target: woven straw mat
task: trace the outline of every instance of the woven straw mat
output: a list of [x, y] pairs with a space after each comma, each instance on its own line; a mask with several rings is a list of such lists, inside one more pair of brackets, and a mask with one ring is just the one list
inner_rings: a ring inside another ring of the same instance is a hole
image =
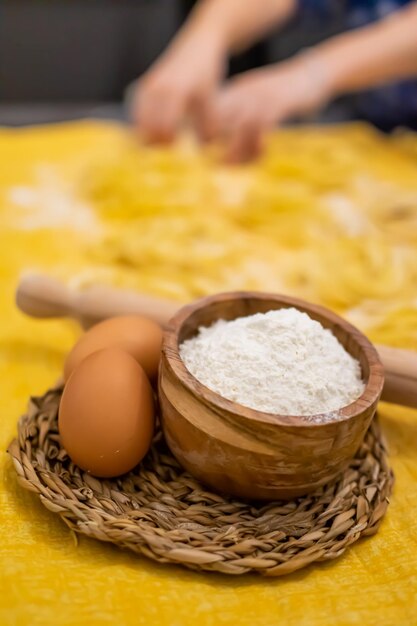
[[99, 540], [111, 542], [160, 562], [180, 564], [188, 568], [236, 575], [252, 572], [273, 576], [288, 574], [313, 562], [330, 560], [339, 556], [362, 536], [375, 534], [386, 511], [393, 482], [393, 474], [387, 463], [386, 451], [377, 420], [373, 422], [360, 449], [341, 478], [313, 494], [288, 502], [254, 503], [239, 501], [208, 491], [180, 467], [167, 448], [160, 430], [156, 433], [151, 450], [139, 467], [121, 478], [101, 480], [94, 478], [74, 465], [60, 445], [57, 427], [57, 413], [62, 389], [54, 388], [41, 397], [31, 399], [27, 413], [20, 419], [17, 437], [9, 448], [21, 486], [37, 494], [48, 509], [60, 515], [67, 525], [76, 532]]

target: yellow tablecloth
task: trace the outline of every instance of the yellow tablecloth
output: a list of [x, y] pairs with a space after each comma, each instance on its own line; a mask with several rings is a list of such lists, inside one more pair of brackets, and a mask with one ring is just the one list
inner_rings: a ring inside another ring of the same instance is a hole
[[254, 167], [232, 170], [220, 167], [209, 154], [200, 155], [188, 139], [170, 151], [138, 149], [121, 126], [86, 122], [39, 129], [0, 131], [0, 532], [0, 625], [38, 626], [120, 624], [167, 626], [209, 625], [271, 626], [279, 623], [289, 626], [349, 625], [408, 626], [417, 622], [417, 412], [386, 405], [381, 407], [382, 424], [388, 441], [397, 482], [389, 511], [377, 536], [357, 543], [338, 561], [310, 568], [283, 579], [263, 580], [253, 577], [231, 578], [193, 573], [174, 567], [164, 567], [104, 544], [81, 537], [77, 542], [63, 522], [17, 485], [13, 467], [5, 451], [30, 394], [41, 393], [59, 377], [64, 356], [80, 330], [70, 321], [31, 321], [16, 310], [12, 298], [21, 271], [41, 270], [80, 285], [98, 281], [132, 287], [183, 301], [210, 291], [233, 288], [264, 288], [294, 293], [323, 303], [348, 316], [375, 340], [417, 349], [417, 138], [410, 134], [387, 140], [362, 126], [284, 131], [272, 137], [266, 157]]

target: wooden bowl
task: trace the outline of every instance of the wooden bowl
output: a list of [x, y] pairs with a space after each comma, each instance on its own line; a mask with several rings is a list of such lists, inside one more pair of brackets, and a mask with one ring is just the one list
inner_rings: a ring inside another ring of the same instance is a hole
[[[303, 495], [334, 479], [340, 474], [359, 447], [374, 415], [384, 382], [383, 368], [376, 351], [369, 341], [361, 332], [338, 316], [322, 307], [294, 298], [272, 294], [253, 292], [235, 292], [220, 294], [199, 300], [181, 309], [171, 320], [164, 336], [159, 379], [159, 393], [163, 430], [170, 449], [179, 462], [196, 478], [216, 490], [240, 497], [254, 499], [289, 499]], [[339, 410], [340, 420], [324, 423], [314, 423], [301, 416], [269, 414], [248, 408], [225, 399], [202, 384], [188, 371], [179, 354], [179, 344], [196, 334], [200, 326], [208, 326], [218, 319], [229, 320], [271, 310], [295, 307], [331, 330], [348, 352], [360, 362], [366, 387], [362, 395], [355, 401]]]

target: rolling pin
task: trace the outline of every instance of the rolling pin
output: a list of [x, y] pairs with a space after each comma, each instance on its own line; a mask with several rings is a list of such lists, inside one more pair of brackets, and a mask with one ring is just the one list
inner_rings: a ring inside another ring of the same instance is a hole
[[[79, 291], [69, 288], [59, 281], [43, 275], [28, 275], [21, 280], [16, 293], [16, 302], [19, 309], [27, 315], [38, 318], [53, 318], [66, 317], [76, 319], [85, 329], [109, 317], [126, 314], [138, 314], [151, 318], [164, 328], [181, 305], [173, 301], [140, 294], [130, 291], [101, 286], [93, 286]], [[381, 400], [409, 407], [417, 408], [417, 352], [377, 345], [377, 349], [385, 370], [385, 382]]]

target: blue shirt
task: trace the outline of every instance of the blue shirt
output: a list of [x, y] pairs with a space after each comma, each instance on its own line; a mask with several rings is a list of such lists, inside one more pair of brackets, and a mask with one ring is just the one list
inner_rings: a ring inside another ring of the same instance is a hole
[[[408, 80], [389, 84], [358, 94], [353, 100], [354, 113], [358, 116], [369, 120], [385, 130], [389, 130], [399, 125], [417, 127], [417, 80]], [[411, 2], [411, 0], [299, 0], [300, 10], [300, 16], [302, 20], [314, 18], [323, 22], [332, 20], [336, 14], [342, 13], [342, 20], [345, 30], [349, 30], [364, 26], [386, 17]]]

